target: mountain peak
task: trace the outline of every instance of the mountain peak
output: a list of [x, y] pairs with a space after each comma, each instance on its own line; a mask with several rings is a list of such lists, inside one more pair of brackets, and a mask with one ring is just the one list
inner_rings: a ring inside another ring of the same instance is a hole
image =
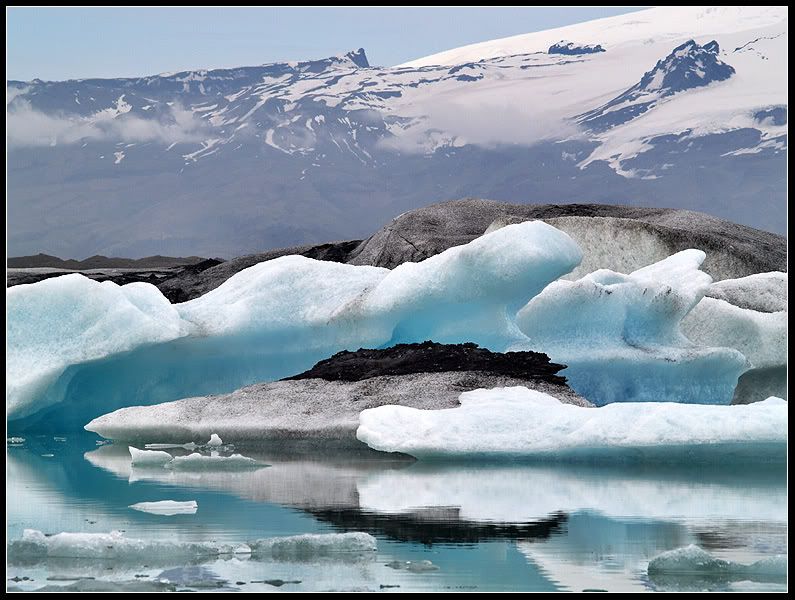
[[358, 48], [357, 50], [353, 50], [345, 54], [344, 57], [350, 60], [359, 67], [364, 68], [370, 67], [370, 65], [363, 48]]

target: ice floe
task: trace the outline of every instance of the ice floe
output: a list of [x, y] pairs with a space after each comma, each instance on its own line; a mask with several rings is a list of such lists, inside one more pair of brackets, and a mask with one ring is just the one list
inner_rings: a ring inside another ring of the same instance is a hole
[[741, 581], [768, 582], [785, 582], [787, 578], [787, 555], [769, 556], [748, 565], [718, 558], [696, 545], [689, 546], [665, 552], [652, 559], [648, 566], [648, 575], [653, 584], [666, 588], [685, 589], [693, 587], [699, 588], [706, 583]]
[[375, 538], [369, 534], [362, 532], [349, 532], [330, 534], [307, 534], [278, 538], [268, 538], [249, 542], [252, 555], [256, 557], [269, 557], [280, 560], [307, 560], [344, 553], [367, 553], [374, 552], [377, 548], [377, 543]]
[[357, 438], [376, 450], [405, 453], [420, 458], [514, 458], [548, 460], [600, 460], [661, 461], [732, 460], [769, 461], [783, 458], [787, 432], [787, 402], [777, 398], [746, 406], [718, 406], [669, 403], [615, 403], [597, 409], [564, 404], [551, 396], [522, 387], [468, 391], [460, 395], [461, 407], [444, 410], [421, 410], [400, 406], [383, 406], [361, 412]]
[[163, 558], [180, 560], [228, 555], [251, 555], [255, 557], [290, 560], [301, 560], [350, 554], [374, 552], [377, 548], [376, 539], [367, 533], [359, 532], [324, 534], [309, 534], [261, 539], [247, 543], [227, 544], [211, 541], [201, 542], [131, 539], [117, 531], [106, 533], [62, 533], [47, 535], [38, 530], [26, 529], [21, 538], [10, 542], [7, 548], [9, 561], [45, 561], [51, 558], [79, 558], [113, 560], [132, 562]]
[[196, 514], [198, 507], [197, 501], [182, 501], [162, 500], [164, 501], [146, 502], [141, 502], [129, 506], [129, 508], [142, 512], [167, 516], [182, 514]]

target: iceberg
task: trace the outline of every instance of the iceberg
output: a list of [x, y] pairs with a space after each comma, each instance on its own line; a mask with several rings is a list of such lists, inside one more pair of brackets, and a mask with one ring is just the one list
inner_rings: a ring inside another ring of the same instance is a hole
[[332, 534], [307, 534], [278, 538], [268, 538], [249, 542], [253, 557], [268, 557], [280, 560], [309, 560], [341, 554], [358, 554], [376, 552], [377, 544], [375, 537], [363, 532], [348, 532]]
[[761, 400], [770, 395], [774, 395], [786, 398], [787, 334], [788, 323], [787, 302], [787, 274], [775, 272], [754, 275], [738, 279], [721, 281], [710, 286], [706, 297], [698, 303], [682, 322], [682, 330], [689, 339], [701, 345], [734, 348], [743, 354], [750, 362], [751, 369], [742, 374], [734, 395], [733, 403], [746, 403]]
[[686, 338], [680, 328], [680, 322], [702, 299], [712, 281], [710, 276], [699, 270], [706, 256], [701, 250], [686, 250], [626, 275], [604, 269], [596, 271], [576, 281], [556, 281], [528, 302], [517, 314], [518, 326], [531, 340], [514, 348], [528, 347], [548, 354], [553, 361], [568, 365], [565, 374], [571, 387], [596, 405], [618, 402], [658, 401], [712, 404], [730, 404], [739, 377], [749, 366], [741, 351], [728, 347], [698, 346]]
[[211, 436], [210, 440], [208, 441], [207, 446], [215, 447], [222, 446], [223, 442], [221, 438], [216, 433], [212, 433]]
[[108, 533], [73, 533], [65, 532], [47, 536], [39, 530], [26, 529], [20, 539], [11, 541], [7, 549], [9, 561], [45, 561], [50, 558], [83, 558], [113, 560], [133, 562], [162, 559], [190, 559], [234, 554], [236, 549], [235, 545], [212, 542], [177, 542], [161, 540], [145, 540], [125, 537], [119, 530]]
[[186, 501], [182, 502], [178, 501], [164, 500], [165, 501], [147, 502], [141, 502], [128, 506], [133, 510], [166, 516], [170, 516], [180, 514], [195, 514], [198, 508], [197, 501]]
[[710, 583], [738, 581], [771, 582], [787, 582], [787, 557], [780, 555], [767, 557], [750, 564], [743, 564], [718, 558], [696, 545], [689, 546], [665, 552], [652, 559], [648, 566], [649, 579], [657, 586], [664, 588], [676, 588], [680, 589], [697, 588]]
[[128, 449], [131, 456], [131, 464], [138, 466], [162, 466], [172, 461], [174, 457], [170, 454], [166, 452], [157, 450], [141, 450], [129, 445]]
[[784, 461], [787, 435], [787, 402], [776, 397], [752, 405], [720, 406], [671, 403], [615, 403], [595, 409], [560, 403], [555, 397], [521, 387], [464, 392], [460, 397], [461, 407], [442, 410], [421, 410], [400, 406], [384, 406], [362, 411], [356, 437], [375, 450], [405, 453], [420, 459], [467, 458], [485, 459], [500, 458], [577, 461], [611, 460], [644, 462], [715, 461]]
[[99, 283], [78, 274], [70, 274], [32, 284], [7, 288], [7, 409], [9, 418], [22, 417], [58, 401], [45, 393], [47, 387], [55, 383], [69, 365], [84, 363], [114, 354], [122, 353], [143, 345], [169, 341], [185, 335], [183, 323], [176, 308], [151, 284], [137, 283], [119, 286], [111, 282]]
[[336, 351], [357, 347], [377, 347], [402, 342], [437, 341], [454, 343], [472, 341], [498, 352], [525, 338], [516, 326], [515, 315], [520, 306], [554, 280], [574, 268], [582, 258], [582, 251], [568, 235], [540, 221], [510, 225], [417, 263], [406, 263], [393, 270], [320, 261], [300, 256], [286, 256], [257, 264], [236, 274], [220, 286], [195, 300], [172, 306], [153, 285], [139, 283], [122, 286], [94, 282], [76, 273], [7, 289], [8, 318], [7, 409], [9, 420], [25, 418], [57, 404], [65, 404], [64, 414], [82, 424], [94, 416], [131, 403], [149, 404], [202, 394], [226, 392], [254, 382], [278, 378], [298, 372]]
[[292, 560], [298, 560], [355, 553], [374, 552], [377, 548], [376, 539], [367, 533], [351, 532], [340, 534], [311, 534], [261, 539], [245, 544], [225, 544], [212, 541], [204, 542], [190, 542], [128, 538], [118, 531], [107, 533], [62, 533], [47, 535], [38, 530], [26, 529], [21, 538], [10, 542], [7, 548], [9, 562], [45, 562], [49, 559], [70, 558], [101, 559], [144, 564], [149, 560], [165, 559], [169, 560], [212, 559], [223, 556], [250, 555], [255, 557]]

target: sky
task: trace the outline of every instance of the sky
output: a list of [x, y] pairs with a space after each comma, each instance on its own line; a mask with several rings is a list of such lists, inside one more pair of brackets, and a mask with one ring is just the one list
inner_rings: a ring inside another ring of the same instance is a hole
[[467, 44], [536, 31], [627, 13], [640, 7], [536, 8], [532, 7], [342, 8], [309, 7], [215, 8], [48, 8], [12, 7], [6, 9], [7, 45], [7, 80], [57, 80], [97, 77], [130, 77], [192, 69], [233, 67], [288, 60], [306, 60], [327, 57], [363, 47], [372, 65], [389, 66]]

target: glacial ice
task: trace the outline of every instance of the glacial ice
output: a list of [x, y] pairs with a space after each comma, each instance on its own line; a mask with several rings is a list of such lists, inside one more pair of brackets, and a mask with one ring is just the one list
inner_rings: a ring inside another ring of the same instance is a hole
[[198, 508], [197, 501], [182, 501], [162, 500], [164, 501], [146, 502], [141, 502], [129, 506], [129, 508], [142, 512], [166, 516], [170, 516], [180, 514], [195, 514]]
[[377, 548], [377, 543], [375, 538], [369, 534], [362, 532], [349, 532], [330, 534], [307, 534], [278, 538], [268, 538], [249, 542], [252, 555], [256, 557], [269, 557], [279, 560], [309, 560], [344, 553], [365, 553], [374, 552]]
[[680, 321], [701, 301], [711, 282], [711, 277], [698, 269], [706, 256], [701, 250], [686, 250], [626, 275], [603, 269], [594, 272], [576, 281], [555, 281], [527, 303], [517, 314], [517, 324], [531, 341], [515, 345], [515, 349], [526, 347], [547, 353], [552, 360], [569, 366], [564, 373], [573, 389], [597, 405], [619, 402], [659, 401], [713, 404], [730, 404], [739, 375], [749, 367], [745, 357], [733, 348], [697, 346], [685, 337], [680, 329]]
[[46, 388], [55, 383], [69, 365], [87, 362], [131, 350], [142, 345], [170, 341], [182, 335], [184, 326], [177, 310], [152, 284], [140, 283], [119, 286], [111, 282], [96, 282], [78, 274], [70, 274], [32, 284], [15, 286], [7, 289], [7, 409], [9, 418], [21, 417], [32, 413], [57, 400], [45, 394]]
[[676, 587], [687, 587], [688, 579], [720, 581], [787, 581], [787, 557], [783, 555], [766, 557], [751, 564], [743, 564], [718, 558], [696, 545], [689, 546], [665, 552], [652, 559], [648, 566], [649, 577], [654, 584], [672, 584]]
[[113, 560], [135, 563], [161, 559], [174, 560], [197, 559], [227, 555], [251, 555], [257, 558], [296, 560], [376, 551], [377, 542], [371, 535], [361, 532], [351, 532], [339, 534], [310, 534], [263, 539], [241, 544], [225, 544], [212, 541], [198, 542], [135, 539], [126, 537], [119, 530], [108, 533], [60, 533], [48, 536], [38, 530], [26, 529], [21, 538], [10, 542], [7, 547], [8, 562], [27, 561], [45, 561], [51, 558], [79, 558]]
[[473, 341], [497, 351], [524, 337], [516, 326], [514, 316], [519, 307], [550, 282], [574, 268], [583, 257], [578, 245], [566, 234], [541, 221], [513, 224], [418, 263], [406, 263], [393, 270], [312, 260], [301, 256], [288, 256], [260, 263], [234, 275], [219, 287], [194, 300], [173, 306], [151, 284], [122, 285], [95, 282], [76, 274], [7, 289], [8, 314], [7, 411], [11, 420], [28, 416], [51, 405], [82, 403], [83, 410], [69, 410], [70, 415], [79, 414], [83, 423], [106, 411], [133, 403], [148, 404], [201, 394], [231, 391], [244, 385], [291, 374], [334, 352], [349, 348], [433, 339], [442, 342]]
[[131, 456], [131, 464], [138, 466], [162, 466], [173, 461], [173, 456], [167, 452], [156, 450], [141, 450], [129, 445], [128, 449]]
[[125, 537], [119, 530], [108, 533], [71, 533], [65, 532], [47, 536], [39, 530], [26, 529], [20, 539], [11, 541], [8, 545], [7, 550], [9, 560], [35, 560], [44, 561], [49, 558], [83, 558], [127, 561], [131, 562], [161, 559], [186, 559], [235, 554], [235, 545], [212, 542], [178, 542], [159, 540], [145, 540]]
[[131, 464], [139, 466], [162, 466], [172, 461], [174, 456], [166, 452], [157, 450], [141, 450], [129, 445], [128, 449], [131, 456]]
[[786, 309], [773, 312], [764, 312], [738, 306], [726, 300], [706, 296], [687, 316], [682, 323], [682, 328], [685, 335], [694, 342], [707, 346], [718, 346], [736, 349], [748, 358], [754, 368], [767, 368], [787, 365], [787, 314]]
[[356, 437], [375, 450], [406, 453], [420, 459], [465, 458], [507, 458], [549, 460], [690, 461], [725, 461], [729, 456], [736, 462], [781, 460], [786, 446], [787, 424], [787, 402], [777, 398], [745, 406], [719, 406], [671, 403], [615, 403], [597, 409], [564, 404], [551, 396], [521, 387], [464, 392], [460, 397], [461, 407], [442, 410], [421, 410], [400, 406], [384, 406], [362, 411]]
[[207, 446], [215, 447], [224, 445], [223, 444], [223, 442], [221, 438], [216, 433], [212, 433], [211, 436], [210, 440], [208, 441]]

